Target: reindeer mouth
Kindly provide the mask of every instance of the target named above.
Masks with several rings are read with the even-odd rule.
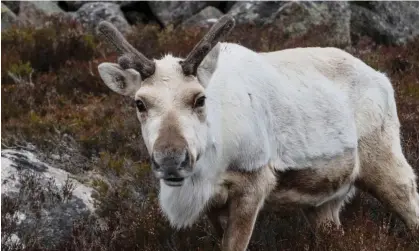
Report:
[[[169,186],[173,186],[177,187],[182,185],[184,180],[184,178],[182,177],[175,177],[177,178],[172,177],[174,178],[168,178],[164,179],[164,183]]]

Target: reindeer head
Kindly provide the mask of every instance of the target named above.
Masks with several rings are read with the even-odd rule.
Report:
[[[117,63],[102,63],[98,67],[101,78],[108,87],[119,94],[132,97],[135,101],[137,106],[137,116],[140,122],[142,135],[152,161],[153,171],[157,178],[162,179],[167,186],[181,186],[184,180],[193,174],[197,162],[205,150],[207,143],[208,128],[205,89],[210,77],[215,70],[219,51],[218,41],[230,32],[234,26],[234,19],[226,15],[219,20],[189,54],[186,59],[176,58],[169,55],[160,59],[150,60],[128,43],[121,33],[111,24],[105,21],[100,23],[98,29],[107,41],[112,44],[120,55]]]

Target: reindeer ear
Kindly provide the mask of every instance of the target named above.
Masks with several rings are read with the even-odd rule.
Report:
[[[124,70],[118,64],[114,63],[101,63],[98,67],[98,69],[100,76],[104,82],[109,88],[115,92],[125,96],[131,96],[133,99],[136,92],[140,87],[142,80],[140,74],[136,70],[132,69],[128,69]]]
[[[197,77],[199,81],[204,87],[205,88],[207,87],[209,83],[211,78],[217,67],[218,62],[218,58],[220,51],[220,43],[218,43],[205,57],[202,62],[199,66],[197,70]]]

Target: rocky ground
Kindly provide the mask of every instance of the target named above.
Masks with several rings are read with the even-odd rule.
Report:
[[[12,222],[16,220],[15,225],[5,223],[6,228],[2,234],[3,243],[6,242],[11,244],[15,242],[22,243],[21,236],[33,236],[46,246],[55,246],[60,239],[71,233],[71,229],[75,221],[88,214],[94,211],[93,199],[91,196],[92,192],[92,188],[82,184],[73,178],[71,178],[72,174],[60,169],[49,166],[38,159],[32,152],[25,150],[8,149],[2,150],[1,157],[2,174],[1,172],[2,207],[8,207],[17,206],[13,212],[6,212],[1,221]]]
[[[371,36],[376,42],[390,44],[403,44],[419,35],[419,2],[377,2],[373,1],[351,2],[344,1],[328,2],[299,2],[269,1],[254,2],[248,1],[144,1],[109,1],[105,2],[91,1],[50,1],[36,2],[2,1],[2,30],[12,26],[30,23],[37,26],[45,25],[44,17],[54,15],[77,21],[90,28],[94,28],[102,20],[107,20],[113,23],[124,33],[132,32],[131,26],[139,23],[144,24],[155,23],[162,27],[175,26],[189,27],[194,26],[208,27],[222,15],[226,13],[231,14],[239,24],[273,25],[289,36],[296,36],[305,34],[315,26],[320,25],[327,25],[331,28],[325,39],[348,45],[354,40],[363,35]]]
[[[205,218],[191,229],[179,231],[172,229],[160,213],[157,200],[157,183],[149,169],[148,157],[141,139],[138,122],[134,114],[135,106],[129,98],[124,98],[110,91],[101,81],[96,66],[103,61],[116,61],[116,54],[95,36],[94,28],[101,19],[111,21],[124,32],[131,43],[148,57],[159,57],[168,52],[182,56],[188,53],[216,19],[224,13],[231,13],[238,23],[228,40],[258,51],[268,51],[305,46],[335,46],[348,51],[389,76],[394,86],[402,130],[403,149],[410,164],[419,172],[419,73],[418,2],[372,2],[113,2],[99,3],[77,2],[26,2],[2,1],[1,68],[2,108],[1,201],[2,249],[10,250],[217,250],[217,239]],[[249,250],[419,250],[419,236],[405,231],[403,224],[375,200],[361,192],[343,212],[342,217],[345,232],[329,229],[314,235],[304,219],[298,212],[264,213],[259,217]]]

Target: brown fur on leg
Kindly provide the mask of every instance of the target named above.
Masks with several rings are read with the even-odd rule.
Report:
[[[353,184],[349,189],[347,194],[343,196],[324,203],[316,207],[309,207],[305,212],[309,221],[312,226],[316,229],[325,225],[330,225],[330,223],[337,228],[341,228],[340,212],[346,202],[354,195],[356,190]]]
[[[252,234],[255,222],[263,201],[255,196],[250,196],[244,195],[241,197],[236,197],[230,201],[229,210],[230,213],[228,218],[227,227],[225,234],[222,241],[222,251],[244,251],[246,250]]]
[[[360,176],[356,184],[360,188],[369,193],[398,214],[408,228],[412,229],[419,226],[419,208],[416,178],[414,171],[407,161],[402,153],[399,137],[399,130],[397,125],[392,125],[376,131],[370,137],[360,139],[360,147],[361,169]]]
[[[263,205],[266,198],[274,188],[276,184],[276,179],[272,167],[266,166],[255,172],[238,172],[230,171],[223,177],[224,183],[224,187],[228,192],[228,198],[226,204],[228,207],[228,216],[227,223],[222,242],[222,251],[242,251],[246,250],[252,234],[255,222],[259,212]]]

